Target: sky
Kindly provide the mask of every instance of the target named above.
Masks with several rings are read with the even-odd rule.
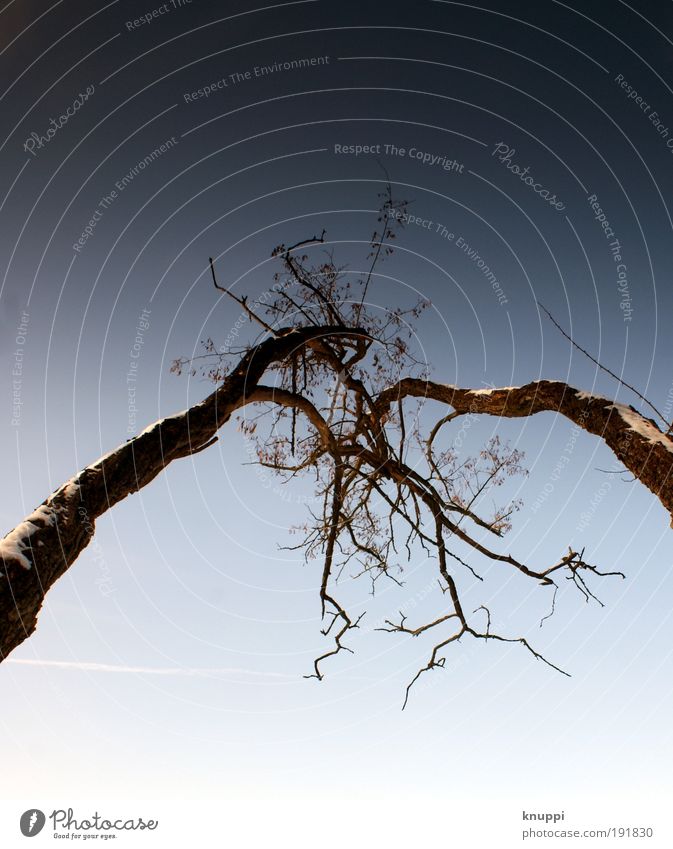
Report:
[[[71,475],[160,417],[185,408],[212,391],[206,380],[169,373],[173,358],[198,354],[202,339],[251,341],[257,335],[209,282],[208,256],[215,257],[220,280],[240,295],[259,296],[273,283],[273,248],[326,230],[326,243],[355,275],[363,270],[386,176],[416,219],[405,226],[369,295],[380,310],[424,296],[432,303],[418,325],[415,345],[437,381],[481,388],[552,378],[641,407],[641,401],[571,346],[544,315],[542,303],[576,340],[673,419],[670,177],[673,163],[673,11],[669,5],[640,2],[393,2],[305,0],[250,8],[237,2],[12,2],[0,7],[0,380],[4,400],[0,429],[5,483],[0,491],[0,517],[7,532]],[[648,490],[622,473],[603,444],[550,412],[525,421],[478,421],[460,441],[460,450],[471,451],[496,432],[525,452],[529,476],[510,487],[524,501],[504,548],[527,562],[546,566],[578,545],[598,567],[626,574],[593,585],[604,607],[563,586],[553,617],[538,627],[551,602],[545,590],[495,564],[482,563],[484,583],[458,575],[467,603],[489,603],[503,632],[526,635],[572,677],[560,676],[517,647],[463,641],[450,647],[445,668],[423,677],[402,713],[405,686],[426,660],[433,643],[375,631],[383,619],[399,610],[442,609],[432,561],[415,552],[402,588],[389,584],[372,599],[366,581],[344,584],[344,596],[367,617],[321,682],[304,678],[320,652],[319,565],[285,549],[313,496],[309,480],[283,487],[251,463],[245,436],[230,422],[213,448],[170,469],[98,521],[95,539],[48,595],[36,632],[0,668],[5,769],[0,796],[50,808],[71,798],[223,800],[229,804],[300,798],[348,807],[357,800],[506,800],[514,812],[535,800],[550,809],[601,797],[612,820],[640,800],[648,817],[670,782],[672,536],[669,516]]]

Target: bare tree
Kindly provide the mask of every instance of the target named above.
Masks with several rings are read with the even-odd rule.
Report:
[[[570,548],[551,563],[525,564],[501,546],[520,503],[507,501],[485,512],[485,495],[494,493],[508,477],[525,474],[522,454],[495,435],[473,457],[442,447],[442,432],[460,417],[488,415],[515,419],[553,410],[604,441],[627,468],[673,513],[673,439],[657,423],[628,406],[578,390],[561,381],[540,380],[518,387],[474,390],[436,382],[414,354],[413,331],[427,304],[422,301],[386,310],[373,308],[367,298],[377,266],[391,253],[396,233],[405,220],[406,203],[394,200],[389,186],[384,195],[365,274],[351,275],[326,248],[325,234],[274,250],[279,266],[271,291],[254,303],[218,284],[213,259],[209,263],[215,288],[235,300],[261,335],[245,347],[221,349],[209,338],[198,358],[175,360],[172,371],[206,374],[217,386],[212,394],[189,410],[160,420],[65,483],[0,542],[0,652],[3,659],[34,631],[44,595],[92,539],[96,519],[119,501],[149,483],[172,461],[211,447],[219,430],[236,412],[246,410],[239,425],[256,445],[257,461],[287,482],[301,474],[313,476],[318,504],[300,525],[301,539],[295,548],[322,562],[319,595],[328,647],[314,662],[311,675],[321,680],[327,659],[350,649],[344,642],[361,621],[339,600],[338,579],[345,573],[370,579],[373,591],[380,579],[401,583],[403,566],[419,545],[432,555],[446,604],[441,615],[413,623],[402,613],[385,621],[383,630],[416,636],[431,630],[439,635],[427,661],[406,689],[424,672],[444,665],[446,647],[463,637],[519,643],[533,656],[566,675],[522,637],[493,632],[490,611],[484,604],[469,612],[463,606],[456,576],[462,569],[479,579],[479,562],[497,562],[550,589],[552,613],[560,577],[570,579],[585,599],[594,598],[594,576],[622,574],[600,571],[584,559],[584,552]],[[438,402],[442,413],[424,427],[428,401]]]

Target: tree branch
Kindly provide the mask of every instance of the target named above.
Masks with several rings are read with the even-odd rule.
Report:
[[[48,497],[39,507],[0,542],[0,661],[35,631],[39,611],[46,593],[53,584],[74,562],[93,537],[96,519],[120,501],[148,484],[174,460],[191,455],[214,443],[218,430],[227,422],[233,412],[249,401],[266,369],[273,363],[284,360],[313,339],[328,337],[336,332],[341,336],[368,336],[364,331],[327,326],[319,328],[286,329],[250,349],[217,389],[203,401],[187,410],[160,420],[132,439],[85,468]]]
[[[412,397],[438,401],[447,404],[460,414],[482,414],[506,418],[527,417],[542,412],[554,412],[562,415],[588,432],[598,436],[608,445],[620,461],[657,497],[673,519],[673,439],[661,431],[655,423],[641,414],[632,407],[616,403],[609,398],[580,391],[561,381],[539,380],[521,386],[486,390],[469,389],[418,379],[404,378],[379,394],[375,404],[380,412],[388,409],[401,398]]]

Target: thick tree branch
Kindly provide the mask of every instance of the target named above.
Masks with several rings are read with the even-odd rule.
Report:
[[[197,452],[214,443],[218,431],[236,409],[247,403],[263,374],[271,364],[285,359],[312,340],[336,333],[353,337],[367,335],[356,329],[348,330],[326,326],[285,330],[252,348],[213,393],[200,403],[185,411],[158,421],[140,434],[85,468],[48,497],[38,508],[0,542],[0,661],[34,632],[39,611],[46,593],[53,584],[70,566],[93,537],[96,519],[124,498],[146,486],[172,461]]]
[[[522,637],[506,637],[492,632],[490,611],[482,604],[487,620],[485,632],[473,627],[463,607],[454,570],[457,563],[482,580],[468,561],[477,555],[515,568],[523,575],[553,589],[549,616],[553,614],[560,575],[573,582],[586,600],[597,599],[586,580],[588,573],[607,575],[585,561],[583,552],[572,551],[538,570],[482,544],[472,525],[502,537],[509,529],[519,501],[494,506],[492,516],[480,517],[485,494],[513,475],[525,474],[520,450],[511,450],[495,434],[474,457],[453,447],[435,448],[441,428],[460,416],[524,417],[554,411],[603,439],[628,470],[644,483],[673,516],[673,438],[633,408],[573,388],[564,382],[539,380],[520,387],[474,390],[428,381],[426,365],[414,354],[413,327],[427,303],[373,310],[365,302],[376,267],[389,253],[406,204],[394,201],[389,184],[371,243],[371,266],[365,276],[352,280],[327,252],[316,264],[299,249],[325,241],[325,234],[273,251],[283,264],[271,293],[252,303],[219,285],[210,259],[213,286],[233,299],[270,337],[255,345],[235,349],[205,340],[204,363],[197,367],[218,386],[209,397],[189,409],[163,419],[86,468],[62,486],[0,542],[0,661],[33,632],[45,593],[72,564],[94,534],[96,519],[119,501],[150,483],[171,461],[209,448],[233,413],[248,404],[263,405],[241,424],[243,431],[255,437],[258,462],[287,479],[311,468],[319,507],[309,508],[310,522],[301,526],[305,538],[295,549],[324,558],[320,590],[324,634],[334,645],[314,661],[313,677],[322,679],[322,662],[350,648],[342,640],[361,622],[337,600],[335,589],[344,570],[357,563],[356,576],[366,575],[373,581],[404,569],[399,552],[411,563],[419,548],[436,559],[438,585],[444,595],[443,610],[411,628],[403,611],[398,625],[388,618],[383,629],[416,637],[431,631],[439,636],[427,663],[412,680],[405,695],[423,673],[445,665],[444,649],[464,636],[521,644],[534,656],[560,672]],[[445,409],[427,437],[422,432],[421,417],[409,417],[405,399],[438,401]],[[257,432],[259,419],[269,416],[266,439]],[[179,359],[172,370],[179,373],[188,360]],[[454,633],[445,633],[447,622],[456,619]],[[465,560],[460,545],[471,550]]]
[[[430,381],[405,378],[380,393],[376,401],[379,411],[387,410],[401,398],[408,397],[424,398],[445,403],[461,414],[483,414],[507,418],[526,417],[542,412],[555,412],[567,418],[588,432],[601,437],[616,456],[659,500],[673,518],[673,439],[662,432],[652,420],[643,416],[632,407],[616,403],[610,399],[580,391],[561,381],[539,380],[522,386],[488,390],[472,390]]]

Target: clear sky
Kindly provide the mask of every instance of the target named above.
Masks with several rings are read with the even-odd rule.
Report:
[[[173,357],[198,353],[200,340],[255,335],[209,284],[207,258],[216,257],[221,280],[240,294],[259,295],[273,283],[272,249],[327,229],[326,241],[354,272],[364,269],[385,168],[419,222],[407,225],[369,295],[383,309],[420,294],[432,301],[415,339],[436,380],[472,387],[513,385],[544,376],[639,404],[570,346],[539,311],[538,300],[583,344],[673,418],[671,315],[672,18],[669,4],[518,2],[451,3],[295,2],[253,11],[233,2],[60,4],[31,0],[1,8],[0,293],[3,470],[0,518],[8,531],[67,478],[153,421],[205,397],[209,383],[168,373]],[[536,566],[549,565],[573,545],[601,568],[627,575],[592,583],[604,607],[563,586],[553,617],[538,627],[552,600],[547,591],[498,564],[480,563],[485,581],[457,574],[468,607],[487,602],[504,633],[525,634],[572,678],[559,675],[517,647],[462,641],[448,650],[446,668],[424,676],[403,713],[404,687],[427,658],[432,642],[374,631],[383,619],[401,609],[414,616],[442,606],[434,565],[419,551],[407,568],[404,587],[387,586],[373,599],[366,581],[342,586],[353,608],[368,614],[348,641],[356,653],[331,659],[322,682],[303,678],[325,646],[319,624],[319,564],[282,549],[313,497],[309,481],[282,486],[249,463],[249,446],[232,421],[211,450],[173,465],[158,480],[99,520],[95,540],[49,594],[36,632],[0,669],[4,799],[39,797],[46,808],[59,796],[252,799],[302,795],[317,798],[511,798],[516,809],[534,797],[553,807],[590,794],[647,799],[670,787],[672,541],[668,514],[644,487],[619,473],[609,450],[562,419],[546,413],[528,421],[482,421],[461,440],[465,452],[496,431],[525,451],[530,475],[509,490],[525,501],[503,549]],[[527,166],[538,190],[519,178],[510,165]],[[480,262],[497,276],[497,291]]]

